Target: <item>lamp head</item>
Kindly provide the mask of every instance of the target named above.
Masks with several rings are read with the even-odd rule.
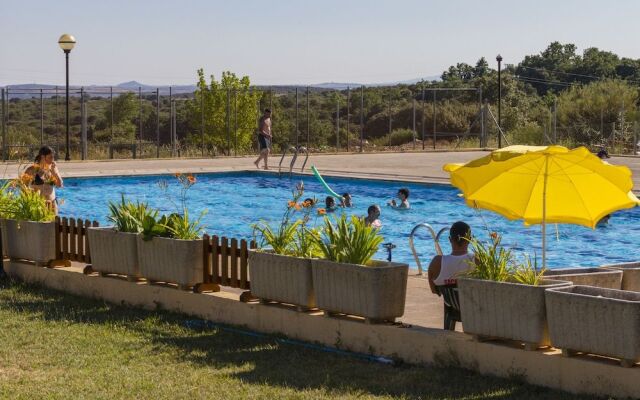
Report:
[[[501,55],[499,53],[496,58],[497,63],[498,62],[502,62],[503,59]]]
[[[74,47],[76,43],[75,39],[72,35],[68,34],[64,34],[59,37],[58,43],[61,49],[65,52],[70,52]]]

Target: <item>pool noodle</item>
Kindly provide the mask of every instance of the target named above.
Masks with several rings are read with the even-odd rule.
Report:
[[[342,199],[342,196],[338,195],[336,192],[331,189],[322,177],[319,172],[316,168],[315,166],[311,166],[311,169],[314,175],[319,181],[330,195],[338,199]]]

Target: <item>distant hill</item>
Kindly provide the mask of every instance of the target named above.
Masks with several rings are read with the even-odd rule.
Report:
[[[124,91],[132,91],[136,92],[140,90],[147,95],[155,92],[158,88],[162,95],[168,95],[170,86],[172,94],[182,94],[193,93],[196,89],[196,85],[147,85],[133,80],[112,86],[103,85],[69,86],[73,96],[78,96],[77,92],[82,88],[93,97],[105,97],[110,96],[111,87],[115,95]],[[270,88],[286,90],[296,88],[304,90],[307,86],[316,90],[345,90],[348,88],[357,88],[364,85],[370,87],[389,86],[401,84],[414,84],[423,80],[428,81],[436,81],[440,80],[440,76],[428,76],[430,77],[418,78],[404,81],[400,81],[381,83],[354,83],[328,82],[316,84],[304,85],[289,84],[281,85],[257,85],[257,87],[265,89]],[[65,90],[64,85],[60,86],[45,84],[32,83],[28,84],[18,84],[5,86],[9,91],[10,98],[18,98],[25,99],[34,97],[39,98],[41,89],[45,90],[44,97],[47,98],[55,96],[53,90],[57,87],[60,96],[64,96]]]

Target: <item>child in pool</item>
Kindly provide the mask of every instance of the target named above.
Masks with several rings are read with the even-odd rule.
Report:
[[[336,210],[336,204],[335,199],[331,196],[327,196],[325,200],[325,206],[326,212],[332,212]]]
[[[387,203],[394,209],[409,209],[410,205],[408,201],[409,195],[410,194],[409,189],[405,188],[402,188],[398,190],[397,197],[400,201],[400,203],[397,203],[395,198]]]
[[[350,194],[348,193],[344,193],[342,196],[342,198],[340,206],[343,207],[352,207],[352,198]]]
[[[379,218],[381,214],[380,206],[376,205],[372,205],[370,206],[369,206],[367,211],[368,215],[364,218],[365,223],[369,226],[371,226],[375,228],[381,228],[382,224]]]

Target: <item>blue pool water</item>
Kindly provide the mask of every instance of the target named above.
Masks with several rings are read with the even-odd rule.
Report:
[[[397,247],[393,252],[393,259],[415,265],[408,243],[410,231],[418,223],[427,222],[437,230],[459,220],[464,220],[472,226],[474,234],[482,239],[488,239],[487,227],[504,235],[503,244],[513,249],[519,254],[541,255],[541,235],[539,226],[525,227],[521,222],[511,221],[487,211],[478,212],[466,207],[456,188],[443,185],[414,184],[326,177],[327,182],[337,193],[350,192],[353,197],[354,207],[345,211],[363,217],[369,204],[379,204],[382,209],[382,232],[387,242],[393,242]],[[209,209],[203,220],[208,234],[249,239],[252,234],[251,224],[261,219],[273,222],[279,221],[295,186],[301,180],[305,183],[306,197],[318,197],[323,205],[326,194],[313,176],[296,176],[292,179],[280,178],[273,174],[242,172],[197,175],[198,182],[189,193],[188,203],[194,216],[204,209]],[[606,227],[594,230],[571,225],[548,226],[548,263],[549,267],[570,266],[594,266],[606,263],[637,261],[640,257],[636,252],[640,237],[640,208],[615,213]],[[174,176],[133,176],[131,177],[73,178],[65,179],[65,188],[58,191],[58,196],[65,200],[60,210],[60,215],[95,219],[103,225],[107,224],[108,200],[119,201],[121,193],[133,200],[142,200],[166,212],[176,211],[157,185],[162,180],[169,182],[172,192],[177,193],[178,186]],[[411,192],[410,201],[413,209],[403,212],[394,210],[384,205],[396,194],[399,187],[408,187]],[[424,267],[434,254],[433,245],[424,229],[415,242]],[[447,235],[443,235],[443,250],[449,251]],[[386,259],[386,251],[382,248],[377,256]]]

